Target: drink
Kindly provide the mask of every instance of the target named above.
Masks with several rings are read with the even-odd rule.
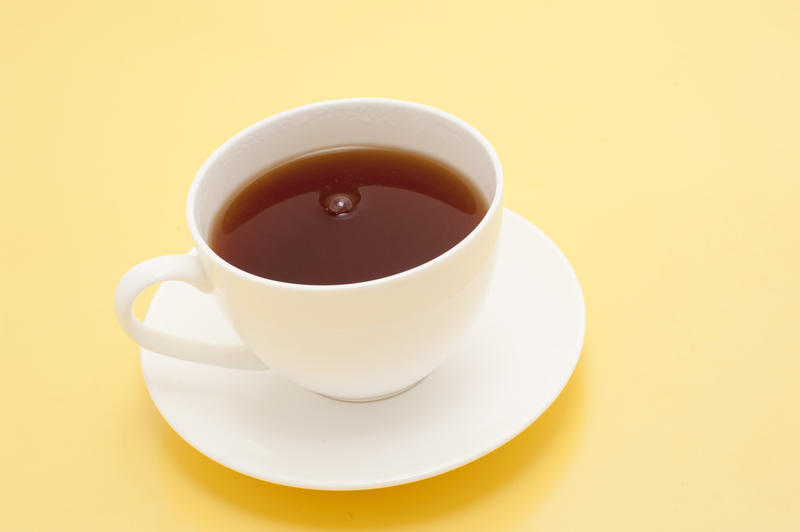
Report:
[[[394,148],[371,146],[345,146],[306,153],[272,167],[237,191],[217,215],[211,229],[209,243],[215,252],[232,265],[261,277],[290,283],[320,285],[356,283],[389,276],[415,267],[440,255],[458,243],[476,227],[487,211],[486,201],[467,178],[451,167],[420,153]]]

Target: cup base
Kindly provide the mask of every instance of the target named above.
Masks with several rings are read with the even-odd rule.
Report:
[[[388,399],[401,394],[411,389],[424,380],[424,378],[408,386],[398,390],[384,394],[362,398],[346,398],[331,396],[323,394],[318,394],[327,398],[343,402],[355,403],[372,402]]]

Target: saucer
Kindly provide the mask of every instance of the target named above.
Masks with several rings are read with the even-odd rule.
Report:
[[[353,490],[392,486],[428,478],[467,464],[506,443],[537,419],[565,387],[578,361],[585,331],[585,307],[578,280],[564,255],[541,231],[515,213],[505,209],[496,269],[488,300],[473,329],[441,367],[411,389],[387,400],[364,403],[349,403],[330,399],[299,387],[268,371],[233,370],[181,361],[141,349],[143,375],[152,400],[169,425],[194,448],[224,466],[253,477],[283,485],[322,490]],[[235,343],[238,339],[212,297],[180,282],[164,282],[151,302],[145,322],[168,332],[221,343]]]

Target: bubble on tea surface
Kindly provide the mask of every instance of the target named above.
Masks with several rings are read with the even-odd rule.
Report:
[[[360,194],[349,192],[334,192],[323,197],[320,202],[328,214],[339,217],[349,215],[356,206],[360,198]]]

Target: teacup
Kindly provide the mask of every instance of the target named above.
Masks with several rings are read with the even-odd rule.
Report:
[[[187,202],[187,221],[197,254],[163,256],[140,263],[122,277],[115,292],[115,308],[122,327],[143,348],[187,361],[233,368],[253,370],[267,368],[302,387],[333,398],[354,401],[379,399],[404,391],[424,378],[445,360],[481,310],[489,287],[502,217],[502,171],[496,153],[486,139],[472,127],[450,114],[421,104],[387,99],[359,98],[321,102],[286,111],[252,125],[227,141],[210,156],[193,179]],[[363,144],[388,146],[426,154],[448,164],[470,179],[490,206],[477,227],[455,246],[426,263],[394,275],[359,283],[335,285],[306,285],[281,282],[256,276],[227,263],[209,247],[208,238],[212,222],[229,197],[260,172],[293,156],[326,147]],[[244,344],[240,346],[216,345],[164,333],[140,322],[131,311],[137,295],[150,285],[167,280],[185,281],[203,292],[211,292]]]

